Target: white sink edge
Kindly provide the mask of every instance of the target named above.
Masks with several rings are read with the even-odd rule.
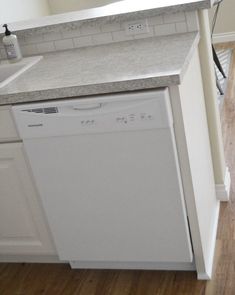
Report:
[[[9,61],[8,60],[4,60],[0,62],[0,67],[3,66],[3,67],[6,66],[22,65],[22,68],[17,71],[12,75],[0,83],[0,89],[2,88],[11,82],[23,73],[43,59],[43,56],[34,56],[32,57],[26,57],[16,63],[9,63]]]

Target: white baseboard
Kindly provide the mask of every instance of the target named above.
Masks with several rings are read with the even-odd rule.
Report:
[[[71,268],[78,269],[131,269],[154,270],[168,270],[191,271],[196,271],[195,262],[181,262],[177,263],[165,262],[103,262],[69,261],[71,262],[65,261],[61,261],[57,256],[49,255],[0,255],[0,263],[61,263],[65,264],[70,263]]]
[[[228,201],[229,199],[229,195],[230,191],[231,183],[230,173],[228,168],[227,166],[226,170],[224,182],[223,184],[216,184],[216,196],[219,201]]]
[[[66,263],[61,261],[60,261],[58,257],[53,255],[12,255],[9,254],[5,255],[0,255],[0,262],[3,263]]]
[[[231,42],[235,41],[235,32],[228,32],[226,33],[214,34],[212,40],[213,38],[213,43],[220,43]]]
[[[70,264],[71,268],[76,269],[125,269],[134,270],[138,269],[147,270],[169,270],[190,271],[195,271],[195,266],[194,262],[181,262],[128,262],[103,262],[77,261],[70,261]]]
[[[211,280],[211,276],[210,276],[206,273],[198,273],[197,275],[197,279],[200,280]]]

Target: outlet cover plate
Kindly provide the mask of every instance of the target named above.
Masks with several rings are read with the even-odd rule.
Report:
[[[144,34],[149,33],[149,28],[148,24],[147,19],[143,19],[145,20],[138,20],[125,23],[125,29],[126,35],[131,35]]]

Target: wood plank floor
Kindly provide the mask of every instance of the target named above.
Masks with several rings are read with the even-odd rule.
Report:
[[[111,295],[220,295],[235,295],[235,50],[234,50],[233,63],[230,72],[230,77],[228,83],[228,90],[225,99],[224,106],[221,112],[221,117],[224,140],[226,159],[227,163],[230,168],[232,179],[232,188],[230,201],[221,205],[220,219],[217,240],[216,255],[215,259],[213,279],[209,282],[197,281],[195,272],[140,271],[71,270],[69,266],[64,264],[10,264],[4,263],[0,264],[0,295]],[[221,48],[231,47],[235,49],[235,43],[221,45]]]

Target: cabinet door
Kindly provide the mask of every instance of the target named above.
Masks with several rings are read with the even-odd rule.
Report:
[[[10,111],[11,106],[1,106],[0,109],[0,142],[13,141],[19,140],[19,137],[12,117],[11,110]]]
[[[24,155],[22,143],[12,143],[10,144],[1,144],[0,147],[0,254],[51,254],[55,253],[54,247],[50,235],[37,193],[33,184],[27,164]]]

